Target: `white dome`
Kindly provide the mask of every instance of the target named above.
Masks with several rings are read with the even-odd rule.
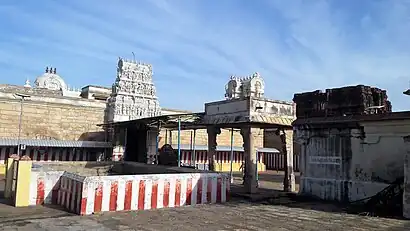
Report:
[[[56,73],[56,69],[50,68],[50,70],[47,66],[45,73],[37,78],[34,83],[36,88],[44,88],[52,90],[66,90],[67,86],[63,79],[57,74]]]

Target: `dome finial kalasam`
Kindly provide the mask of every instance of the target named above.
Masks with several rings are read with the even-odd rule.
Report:
[[[37,78],[34,83],[36,88],[44,88],[52,90],[66,90],[67,86],[63,79],[56,73],[56,68],[50,67],[46,67],[45,73]]]

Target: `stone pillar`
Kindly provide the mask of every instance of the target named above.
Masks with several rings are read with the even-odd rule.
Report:
[[[410,136],[403,137],[406,149],[406,150],[404,158],[404,183],[403,202],[403,217],[409,219],[410,219]]]
[[[113,148],[111,159],[111,161],[119,161],[123,160],[125,152],[126,152],[126,142],[127,137],[126,132],[127,134],[126,129],[115,129],[114,133]]]
[[[285,156],[285,174],[283,183],[284,191],[287,192],[292,192],[296,190],[295,183],[295,178],[293,164],[293,142],[289,141],[293,141],[293,137],[290,137],[292,138],[287,137],[287,132],[283,129],[279,129],[279,134],[281,139],[282,147],[282,152]],[[291,143],[289,145],[288,142],[290,142]],[[293,136],[293,132],[292,135]]]
[[[256,169],[257,159],[255,143],[255,135],[258,135],[260,128],[252,128],[250,125],[245,127],[241,128],[241,134],[243,138],[244,155],[245,161],[244,181],[244,185],[246,193],[255,193],[257,190],[257,184]]]
[[[221,132],[220,128],[209,126],[208,128],[207,126],[208,140],[208,158],[209,170],[214,171],[215,171],[216,168],[215,163],[217,142],[217,134],[218,136]]]
[[[157,139],[159,135],[159,130],[156,129],[152,129],[147,131],[147,138],[146,142],[147,148],[147,164],[153,164],[157,163],[158,155],[157,157],[158,152],[157,147]]]

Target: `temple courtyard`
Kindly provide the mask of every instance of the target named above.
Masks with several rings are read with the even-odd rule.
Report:
[[[78,216],[64,211],[60,208],[55,206],[42,206],[23,208],[16,208],[8,205],[0,200],[0,230],[35,230],[39,231],[54,230],[120,230],[124,231],[133,230],[240,230],[334,230],[381,230],[385,231],[410,230],[410,221],[399,219],[393,219],[354,215],[345,213],[340,206],[328,203],[308,201],[296,201],[289,197],[281,195],[278,191],[282,186],[281,181],[283,176],[283,172],[269,171],[260,175],[260,188],[278,199],[270,200],[260,198],[252,202],[236,196],[228,203],[216,205],[203,205],[188,207],[128,212],[108,212],[100,214],[85,216]],[[234,187],[238,187],[241,179],[239,172],[235,176]],[[298,182],[298,174],[295,181]]]

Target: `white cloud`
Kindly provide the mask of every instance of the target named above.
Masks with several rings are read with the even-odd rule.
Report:
[[[114,81],[117,56],[130,56],[133,50],[137,58],[153,64],[161,102],[166,107],[202,110],[203,102],[222,99],[224,92],[224,85],[231,74],[247,75],[257,71],[264,76],[267,86],[267,96],[290,101],[294,92],[352,84],[377,84],[382,88],[387,85],[394,106],[401,110],[409,107],[401,93],[406,84],[402,76],[410,76],[410,44],[408,37],[410,30],[410,1],[342,1],[301,0],[287,1],[256,1],[252,4],[248,1],[223,0],[195,1],[178,0],[138,1],[125,0],[119,1],[74,0],[69,1],[46,1],[40,6],[24,4],[0,7],[0,18],[9,33],[0,36],[0,63],[12,65],[15,72],[23,74],[39,72],[50,62],[62,71],[67,82],[84,85],[88,83],[109,85]],[[16,76],[16,80],[24,83],[24,76]]]

